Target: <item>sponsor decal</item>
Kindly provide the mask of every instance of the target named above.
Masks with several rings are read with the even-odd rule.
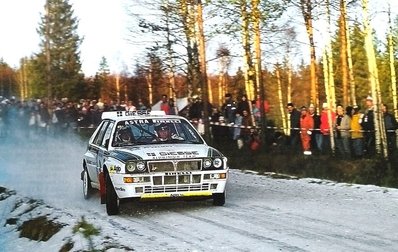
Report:
[[[116,115],[118,116],[116,117],[131,116],[135,116],[146,115],[150,115],[150,111],[144,110],[138,110],[136,111],[117,111]]]
[[[198,151],[173,151],[171,152],[159,152],[159,155],[162,156],[166,156],[183,155],[189,155],[189,156],[191,155],[196,156],[194,155],[199,155]]]
[[[121,191],[125,192],[126,190],[122,187],[115,187],[113,188],[117,191]]]
[[[192,172],[186,171],[182,171],[180,172],[167,172],[164,174],[168,176],[175,175],[188,175],[192,174]]]
[[[199,156],[199,152],[197,151],[160,151],[159,153],[151,152],[146,152],[146,155],[154,159],[159,159],[178,158],[190,158]]]
[[[148,194],[146,193],[141,195],[141,198],[145,199],[164,198],[171,198],[184,197],[203,196],[211,196],[212,194],[212,192],[208,191],[194,191],[190,192],[174,193],[158,193]]]
[[[111,165],[109,168],[109,173],[113,173],[111,174],[117,173],[121,171],[121,168],[119,166]]]
[[[149,122],[149,120],[145,119],[138,119],[136,120],[130,120],[126,121],[126,124],[132,124],[130,125],[139,124],[148,124]]]
[[[181,123],[181,120],[177,119],[154,119],[152,120],[154,124],[167,123]]]

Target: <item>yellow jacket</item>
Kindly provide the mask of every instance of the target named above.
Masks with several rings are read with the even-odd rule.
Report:
[[[359,113],[353,115],[351,121],[351,138],[354,139],[363,138],[363,135],[362,128],[360,124],[362,120],[363,114]]]

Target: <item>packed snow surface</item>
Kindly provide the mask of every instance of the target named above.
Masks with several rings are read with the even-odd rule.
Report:
[[[86,143],[73,137],[63,138],[26,140],[22,138],[17,141],[4,140],[0,141],[0,186],[9,189],[8,193],[0,193],[0,251],[57,251],[68,242],[73,242],[72,252],[93,249],[111,251],[318,251],[398,251],[398,238],[397,234],[398,222],[398,190],[368,185],[355,185],[309,178],[305,179],[274,179],[268,176],[231,169],[229,182],[227,188],[227,200],[225,205],[221,207],[213,206],[211,201],[130,203],[122,205],[121,214],[117,216],[107,216],[104,204],[100,204],[98,194],[87,201],[83,199],[80,175]],[[18,228],[22,222],[39,216],[45,216],[55,222],[62,224],[63,228],[47,241],[37,241],[21,237]],[[79,232],[73,234],[72,230],[83,217],[101,233],[91,237],[91,243]],[[18,219],[15,224],[7,223],[12,218]]]

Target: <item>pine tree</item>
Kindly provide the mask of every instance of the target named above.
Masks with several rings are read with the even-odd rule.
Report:
[[[46,75],[42,82],[47,88],[47,94],[48,98],[59,97],[63,97],[78,98],[83,95],[78,94],[82,86],[83,76],[81,72],[81,68],[79,47],[82,40],[77,33],[78,25],[78,21],[74,14],[72,7],[67,0],[47,0],[45,6],[45,13],[41,18],[41,22],[39,25],[38,32],[41,37],[41,41],[40,46],[41,50],[38,54],[37,67],[40,69],[45,69]]]
[[[364,38],[363,31],[359,23],[355,23],[352,28],[351,35],[352,56],[354,73],[356,82],[356,99],[359,104],[353,104],[356,105],[364,105],[360,103],[366,98],[370,91],[370,85],[368,80],[369,72],[367,65],[367,61],[364,43]]]

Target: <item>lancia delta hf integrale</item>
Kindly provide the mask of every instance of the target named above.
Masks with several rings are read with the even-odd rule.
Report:
[[[221,152],[207,145],[201,136],[188,120],[183,117],[172,115],[166,115],[161,111],[116,111],[103,113],[101,122],[94,132],[89,141],[87,150],[83,158],[83,170],[81,174],[84,198],[88,199],[95,189],[99,190],[101,203],[105,204],[108,215],[119,214],[119,202],[137,199],[142,200],[204,198],[211,198],[214,205],[220,206],[225,204],[228,170],[227,159]]]

